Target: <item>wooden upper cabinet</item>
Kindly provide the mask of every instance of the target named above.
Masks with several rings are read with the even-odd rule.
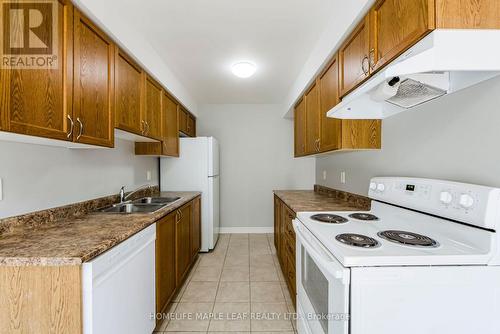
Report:
[[[178,105],[175,100],[170,97],[165,93],[163,93],[163,98],[162,107],[163,113],[162,118],[163,134],[162,132],[163,142],[163,155],[179,157],[179,111]]]
[[[157,222],[156,225],[156,244],[155,242],[156,254],[156,312],[160,313],[164,311],[168,304],[176,288],[176,277],[175,272],[176,266],[175,249],[176,217],[176,213],[171,213]]]
[[[332,108],[340,102],[339,93],[339,64],[337,56],[335,56],[327,67],[319,77],[320,105],[320,136],[319,147],[321,152],[339,149],[341,146],[341,125],[342,121],[338,119],[326,117],[326,113]]]
[[[187,134],[192,137],[195,137],[196,135],[196,122],[195,117],[189,114],[187,118]]]
[[[306,99],[302,98],[295,107],[294,114],[294,151],[296,157],[305,155],[306,153],[306,111],[305,100]]]
[[[435,15],[434,4],[434,0],[378,0],[375,4],[370,13],[370,49],[369,53],[370,63],[370,70],[375,71],[398,56],[408,48],[434,29]]]
[[[58,61],[57,67],[53,69],[0,69],[0,84],[2,92],[0,99],[0,130],[61,140],[72,140],[70,121],[72,117],[73,53],[73,7],[70,1],[59,0],[57,4],[58,19],[57,35],[53,38],[57,39],[57,47],[54,51]]]
[[[306,141],[305,146],[306,154],[315,153],[319,152],[320,130],[320,111],[319,90],[319,86],[316,81],[309,89],[306,93],[305,98],[305,105],[306,103],[305,112],[306,136]]]
[[[179,112],[179,131],[183,132],[184,134],[188,135],[188,119],[189,115],[187,111],[181,106]]]
[[[141,126],[142,117],[143,83],[142,78],[143,72],[140,66],[136,64],[133,60],[122,51],[117,48],[115,59],[115,126],[122,130],[141,135],[143,130]]]
[[[77,10],[75,10],[74,21],[74,101],[73,112],[75,120],[75,141],[88,144],[112,147],[114,142],[114,111],[113,107],[114,97],[114,45],[111,39],[99,29],[87,18]]]
[[[341,96],[345,95],[360,84],[364,80],[370,75],[369,56],[369,15],[367,15],[346,40],[341,47],[339,51],[340,73],[340,90]]]
[[[161,124],[162,106],[162,94],[163,94],[161,85],[158,83],[148,75],[146,75],[145,82],[145,97],[144,116],[145,128],[144,135],[152,138],[160,140],[161,138],[161,132],[162,128]]]

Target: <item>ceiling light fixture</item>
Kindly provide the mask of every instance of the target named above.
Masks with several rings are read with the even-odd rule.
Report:
[[[232,73],[238,77],[243,78],[247,78],[252,76],[256,71],[256,65],[250,62],[244,61],[245,62],[240,62],[233,64],[232,69]]]

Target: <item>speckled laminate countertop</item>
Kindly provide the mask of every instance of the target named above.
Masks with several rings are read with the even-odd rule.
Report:
[[[62,220],[33,225],[25,224],[20,224],[0,232],[0,265],[20,266],[25,265],[78,265],[92,259],[152,224],[159,219],[200,195],[200,192],[162,192],[160,196],[180,196],[180,200],[152,214],[116,214],[90,213],[77,218],[68,218]]]
[[[295,212],[312,211],[365,211],[370,209],[370,200],[366,197],[317,186],[315,186],[315,190],[275,190],[274,193],[291,209]]]

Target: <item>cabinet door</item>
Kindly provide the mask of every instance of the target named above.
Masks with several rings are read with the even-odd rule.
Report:
[[[342,120],[342,149],[381,149],[381,134],[382,120]]]
[[[99,29],[87,18],[77,10],[75,10],[74,29],[74,98],[75,136],[75,141],[88,144],[113,147],[114,131],[113,104],[114,100],[114,46],[112,40]]]
[[[340,88],[341,96],[345,95],[369,76],[369,16],[368,14],[364,20],[358,25],[350,36],[346,40],[339,50],[340,74]]]
[[[280,257],[281,251],[281,246],[280,242],[281,234],[281,200],[276,196],[274,196],[274,243],[276,250],[277,256]]]
[[[172,213],[163,218],[156,223],[156,290],[156,312],[163,312],[176,289],[175,260],[175,246],[176,218],[176,214]]]
[[[73,54],[73,7],[70,1],[60,0],[56,2],[58,8],[57,35],[53,37],[57,40],[57,47],[55,51],[58,61],[58,66],[53,69],[0,69],[0,84],[2,92],[0,99],[0,130],[55,139],[72,141],[72,136],[70,122],[72,116]]]
[[[140,135],[142,135],[143,130],[141,112],[142,112],[143,90],[142,78],[143,72],[141,68],[121,50],[117,50],[115,57],[115,126],[120,129]]]
[[[179,131],[180,131],[187,135],[188,133],[187,128],[188,112],[182,107],[180,107],[179,116]]]
[[[193,199],[192,212],[191,224],[190,237],[191,242],[190,245],[191,259],[194,259],[198,253],[201,247],[201,198],[199,197],[194,200]]]
[[[336,55],[324,72],[319,76],[320,104],[320,136],[319,147],[321,152],[339,149],[341,145],[341,129],[342,120],[327,117],[326,113],[332,108],[340,102],[339,95],[339,67],[337,55]]]
[[[306,154],[311,154],[319,152],[320,130],[320,114],[319,91],[319,85],[315,82],[307,92],[305,96],[305,101],[306,105],[305,109],[306,137]]]
[[[179,137],[178,104],[169,96],[164,92],[163,95],[162,108],[163,112],[162,117],[162,124],[163,128],[162,132],[163,142],[163,155],[179,157]]]
[[[192,115],[188,115],[187,120],[187,132],[189,136],[194,137],[196,136],[196,126],[195,119]]]
[[[176,284],[179,285],[182,281],[186,274],[190,264],[190,236],[191,214],[191,204],[187,204],[177,211],[176,234]]]
[[[146,74],[145,83],[145,100],[144,111],[145,131],[145,135],[152,138],[160,140],[161,138],[161,132],[162,94],[162,87],[153,79]]]
[[[372,9],[370,15],[370,50],[369,54],[371,71],[375,71],[395,58],[423,37],[434,29],[434,0],[378,0]]]
[[[295,157],[303,156],[306,151],[305,143],[306,139],[306,123],[305,116],[306,118],[305,111],[306,111],[305,104],[305,100],[303,97],[295,107],[294,114],[294,137]]]

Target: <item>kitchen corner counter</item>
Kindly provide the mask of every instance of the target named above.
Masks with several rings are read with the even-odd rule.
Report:
[[[147,227],[166,215],[192,200],[201,194],[200,192],[162,192],[159,196],[178,196],[182,199],[154,213],[114,214],[92,212],[78,217],[70,217],[65,219],[32,224],[24,223],[15,225],[0,232],[0,266],[44,265],[48,266],[79,265],[94,258]]]
[[[314,190],[274,190],[274,194],[294,212],[315,211],[366,211],[370,209],[370,204],[371,200],[367,197],[325,187],[316,185]]]

